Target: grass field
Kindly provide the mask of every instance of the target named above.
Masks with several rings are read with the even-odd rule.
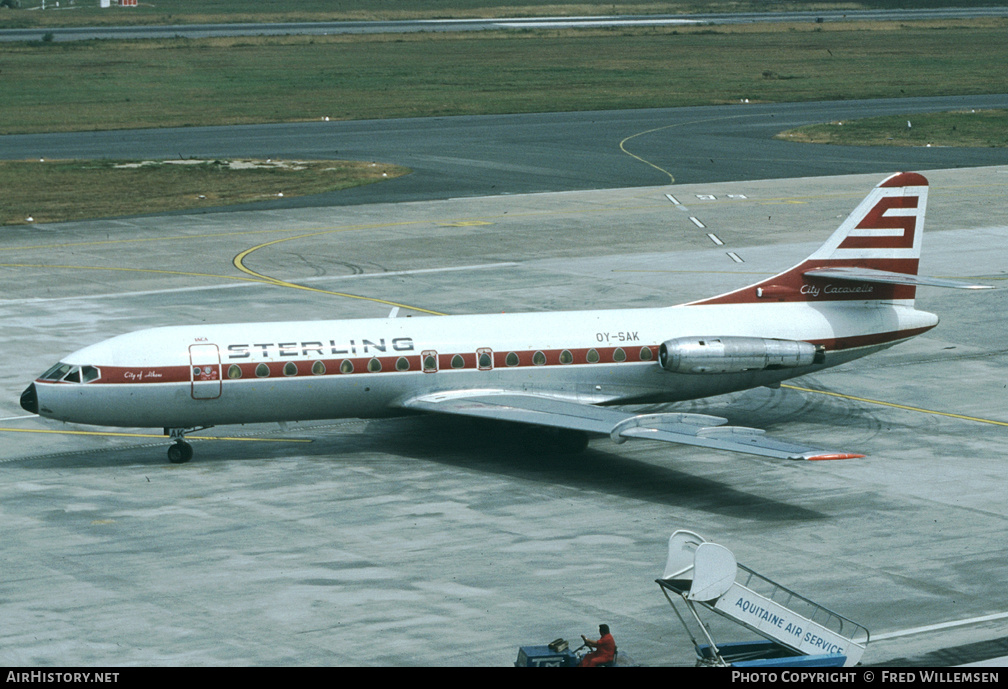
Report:
[[[947,146],[1008,147],[1008,110],[972,110],[940,113],[932,113],[870,118],[858,120],[810,125],[780,133],[777,138],[798,142],[822,144],[898,146]]]
[[[753,101],[795,101],[988,93],[1004,86],[1008,67],[1008,20],[975,20],[960,22],[770,25],[682,29],[657,28],[514,32],[143,41],[101,41],[4,45],[0,54],[0,133],[10,133],[292,121],[330,118],[347,119],[662,107]]]
[[[408,173],[405,168],[381,164],[340,161],[211,161],[187,160],[164,162],[132,161],[40,161],[0,161],[0,224],[19,224],[129,215],[201,208],[326,192],[379,181]]]

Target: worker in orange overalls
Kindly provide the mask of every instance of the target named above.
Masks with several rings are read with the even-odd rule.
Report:
[[[600,638],[596,640],[591,640],[582,634],[581,637],[586,645],[593,649],[591,653],[586,654],[579,663],[579,667],[599,667],[611,663],[615,660],[616,652],[616,645],[607,624],[599,624],[599,630]]]

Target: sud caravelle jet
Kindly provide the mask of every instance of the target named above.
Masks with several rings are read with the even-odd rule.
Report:
[[[921,334],[938,325],[938,316],[915,309],[915,290],[918,285],[977,288],[981,286],[917,276],[928,187],[923,175],[901,172],[882,181],[817,251],[793,268],[745,288],[683,305],[639,309],[158,327],[116,336],[68,355],[27,387],[20,399],[23,409],[57,420],[103,426],[164,428],[170,438],[169,459],[178,464],[193,457],[184,435],[216,425],[382,416],[405,412],[439,413],[523,423],[551,429],[565,450],[584,449],[590,434],[608,435],[614,442],[644,438],[780,458],[829,459],[860,456],[773,440],[756,429],[726,426],[726,418],[686,413],[635,413],[613,407],[619,404],[683,401],[763,386],[842,364]]]

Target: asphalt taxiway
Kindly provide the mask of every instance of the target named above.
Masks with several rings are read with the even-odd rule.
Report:
[[[865,625],[872,633],[865,664],[927,662],[935,652],[959,649],[942,664],[959,664],[1008,636],[1004,447],[1008,438],[1006,291],[919,290],[918,303],[943,317],[936,330],[884,353],[784,385],[675,406],[675,410],[708,412],[785,437],[864,453],[866,459],[815,463],[784,462],[640,441],[617,445],[599,438],[577,459],[529,454],[519,438],[433,417],[216,428],[206,432],[190,465],[169,465],[156,429],[126,429],[120,434],[31,418],[17,404],[26,384],[68,352],[118,333],[169,323],[383,316],[397,303],[400,317],[437,317],[427,314],[647,306],[679,303],[742,285],[790,266],[819,245],[883,175],[762,180],[153,217],[5,228],[0,254],[3,361],[0,371],[0,598],[0,665],[508,665],[521,645],[590,633],[606,621],[623,653],[645,665],[691,665],[693,649],[657,586],[671,532],[686,527],[730,548],[740,562]],[[1008,167],[923,171],[931,183],[921,273],[1002,284],[1008,252]]]
[[[770,12],[676,15],[616,15],[565,17],[523,17],[501,18],[383,20],[253,23],[184,24],[139,26],[50,27],[27,29],[0,29],[0,42],[43,40],[56,41],[194,38],[237,36],[329,35],[336,34],[387,34],[517,30],[641,26],[718,25],[726,24],[873,21],[915,21],[933,19],[965,19],[1006,16],[1008,9],[1001,7],[964,7],[881,10],[853,10],[814,12]]]
[[[696,107],[344,121],[319,121],[219,127],[199,127],[12,135],[0,136],[0,158],[9,160],[239,158],[375,160],[409,167],[413,173],[383,184],[303,197],[288,196],[241,207],[247,210],[434,200],[461,197],[765,179],[875,173],[884,176],[896,170],[938,169],[1008,165],[1006,148],[827,146],[812,147],[773,137],[782,131],[809,124],[892,115],[914,117],[919,113],[1008,108],[1008,94],[994,94],[795,103],[747,103]]]

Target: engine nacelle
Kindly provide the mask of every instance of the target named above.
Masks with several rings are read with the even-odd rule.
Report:
[[[824,355],[815,345],[802,341],[736,336],[716,337],[682,337],[669,340],[659,346],[659,361],[662,367],[671,372],[692,374],[731,373],[801,367],[823,362]]]

